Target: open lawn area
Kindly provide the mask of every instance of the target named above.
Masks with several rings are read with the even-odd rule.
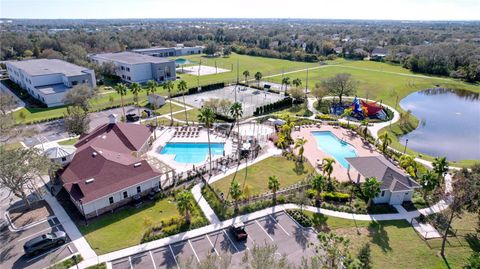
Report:
[[[248,186],[248,189],[251,195],[260,194],[268,191],[268,178],[273,175],[275,175],[279,178],[280,188],[286,187],[305,179],[310,172],[311,174],[314,170],[307,161],[301,166],[297,166],[294,161],[290,161],[283,157],[271,157],[266,159],[248,167],[248,171],[244,169],[237,171],[236,179],[240,184],[242,186]],[[213,183],[212,186],[214,189],[227,194],[230,186],[230,183],[234,175],[233,174]]]
[[[64,140],[57,143],[60,145],[73,145],[80,139],[76,138],[70,138],[72,139]]]
[[[476,246],[471,246],[463,237],[453,238],[449,238],[446,250],[448,265],[439,255],[441,240],[439,239],[423,241],[407,221],[401,220],[376,222],[356,221],[325,216],[305,211],[306,214],[314,218],[317,224],[322,224],[323,230],[330,230],[335,233],[342,235],[350,239],[351,249],[352,255],[356,256],[361,246],[366,243],[370,243],[372,254],[373,268],[420,268],[429,269],[452,268],[461,268],[466,259],[468,258],[473,250],[479,251],[478,240]],[[454,228],[459,229],[463,228],[468,229],[473,233],[473,228],[475,224],[475,216],[472,214],[466,214],[463,220],[454,223]]]
[[[188,123],[189,122],[198,122],[199,109],[193,108],[194,109],[187,110]],[[174,118],[178,120],[185,121],[185,114],[184,112],[180,112],[178,113],[173,115],[173,119]]]

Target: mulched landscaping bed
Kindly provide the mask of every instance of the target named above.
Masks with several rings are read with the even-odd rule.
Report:
[[[9,216],[15,227],[19,228],[38,221],[44,220],[49,217],[54,215],[54,214],[50,207],[46,202],[42,200],[34,203],[30,205],[30,207],[23,206],[18,208],[13,209],[9,211]]]

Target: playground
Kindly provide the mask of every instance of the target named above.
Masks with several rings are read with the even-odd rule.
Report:
[[[205,101],[212,99],[226,99],[231,101],[232,103],[236,101],[242,104],[244,118],[252,116],[256,108],[261,106],[279,101],[285,98],[284,94],[279,94],[238,85],[232,85],[221,89],[203,92],[198,92],[200,93],[185,96],[185,103],[194,107],[201,108]],[[182,97],[177,97],[177,101],[183,101]]]

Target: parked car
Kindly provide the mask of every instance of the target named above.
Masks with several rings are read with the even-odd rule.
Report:
[[[135,114],[127,114],[126,117],[127,122],[135,122],[139,120],[141,118]]]
[[[243,222],[235,222],[230,228],[230,230],[233,235],[237,241],[246,241],[248,236],[246,231],[245,230],[245,226]]]
[[[29,256],[33,255],[37,255],[41,252],[49,250],[58,246],[62,245],[66,242],[67,238],[66,233],[62,231],[56,231],[58,232],[44,234],[34,238],[26,242],[23,247],[26,255]]]

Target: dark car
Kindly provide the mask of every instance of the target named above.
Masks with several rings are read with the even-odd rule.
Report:
[[[126,120],[129,122],[135,122],[139,120],[141,118],[135,114],[127,114],[126,116]]]
[[[238,223],[234,223],[230,228],[230,230],[233,235],[237,241],[246,241],[248,236],[246,231],[245,230],[245,224],[244,226],[243,222],[236,222]]]
[[[62,231],[57,231],[57,232],[45,234],[34,238],[26,242],[23,247],[26,255],[30,256],[39,254],[41,252],[49,250],[56,247],[64,244],[67,240],[66,233]]]

